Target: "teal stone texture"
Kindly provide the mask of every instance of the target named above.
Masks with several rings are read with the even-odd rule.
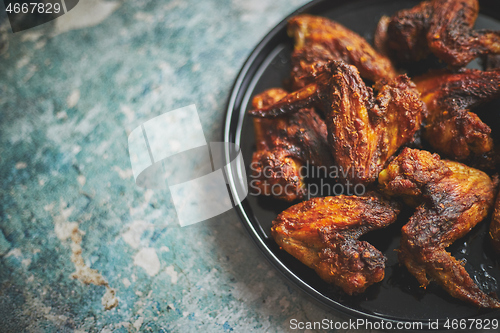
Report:
[[[11,246],[9,242],[8,242],[3,234],[4,233],[0,231],[0,255],[2,255],[6,254],[8,250],[9,250]]]
[[[180,228],[168,189],[143,189],[135,185],[128,149],[128,134],[144,122],[166,112],[192,104],[196,105],[207,142],[220,141],[224,124],[225,108],[234,80],[252,50],[271,28],[307,1],[303,0],[250,1],[240,0],[172,1],[134,0],[80,0],[77,6],[63,16],[37,27],[13,34],[5,17],[0,21],[0,332],[289,332],[291,319],[299,321],[343,320],[339,315],[322,307],[287,281],[269,264],[250,238],[235,212],[230,211],[204,222]]]

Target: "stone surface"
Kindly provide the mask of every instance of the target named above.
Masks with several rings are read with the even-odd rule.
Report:
[[[183,228],[179,226],[168,190],[145,190],[135,186],[127,148],[127,134],[143,122],[167,111],[196,103],[207,141],[219,141],[223,127],[224,109],[234,79],[253,47],[281,19],[307,1],[299,0],[118,1],[82,0],[68,15],[30,30],[12,35],[4,18],[0,31],[0,111],[0,254],[0,313],[2,332],[193,332],[199,329],[209,332],[288,331],[290,318],[302,321],[340,318],[320,307],[277,274],[255,247],[234,212],[228,212],[206,222]]]
[[[8,242],[3,234],[3,233],[0,229],[0,256],[1,256],[7,253],[11,246],[9,242]]]

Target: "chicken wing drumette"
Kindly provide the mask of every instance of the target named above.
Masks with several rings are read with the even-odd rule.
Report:
[[[296,113],[271,119],[254,118],[254,124],[257,148],[251,165],[253,182],[251,188],[259,190],[260,194],[271,195],[279,199],[290,201],[302,199],[305,194],[304,182],[300,173],[301,168],[306,162],[313,166],[329,166],[334,164],[327,141],[327,131],[325,123],[312,108],[305,108]],[[286,91],[277,88],[268,90],[254,97],[253,102],[253,108],[261,108],[274,103],[287,95]]]
[[[397,75],[389,59],[375,51],[365,39],[342,25],[326,18],[303,14],[291,18],[288,24],[288,34],[295,39],[295,48],[292,54],[292,89],[299,89],[312,82],[322,66],[333,60],[341,60],[358,68],[361,77],[375,82],[381,79],[392,79]]]
[[[283,212],[273,221],[272,234],[278,245],[306,265],[315,270],[320,277],[328,283],[332,283],[342,288],[347,294],[360,293],[366,290],[368,286],[381,281],[384,277],[385,265],[386,260],[382,253],[366,241],[358,241],[360,236],[372,230],[383,228],[394,222],[399,211],[393,204],[383,199],[378,195],[369,193],[365,197],[345,196],[314,198],[291,207]]]
[[[490,234],[492,241],[493,246],[498,253],[500,253],[500,195],[499,193],[495,206],[494,214],[493,215],[493,219],[490,226]]]
[[[424,288],[429,284],[429,278],[437,282],[451,295],[480,307],[500,308],[500,301],[486,294],[476,285],[460,262],[445,250],[455,241],[464,236],[478,223],[485,219],[493,206],[495,187],[487,174],[457,162],[442,160],[437,156],[425,151],[406,148],[403,152],[397,157],[380,173],[379,182],[383,191],[391,195],[403,195],[407,202],[419,204],[414,214],[403,228],[399,255],[399,259],[417,279]]]
[[[414,79],[416,85],[421,95],[422,100],[427,104],[428,113],[424,134],[424,138],[439,152],[458,160],[463,160],[472,155],[481,155],[492,150],[494,141],[490,138],[491,129],[474,113],[468,110],[500,96],[500,70],[488,71],[470,70],[466,69],[455,73],[444,71],[436,71]]]
[[[500,53],[500,32],[487,30],[473,30],[473,26],[477,18],[479,10],[478,0],[432,0],[422,2],[413,8],[400,11],[390,18],[383,17],[380,22],[375,37],[376,45],[386,51],[392,56],[403,62],[417,61],[427,57],[431,53],[449,65],[455,67],[463,67],[476,58],[490,53],[495,54]]]
[[[354,183],[370,183],[374,181],[388,159],[403,145],[412,141],[415,134],[421,127],[423,105],[414,84],[404,75],[399,76],[385,84],[381,81],[373,87],[379,92],[375,97],[372,89],[366,86],[355,67],[344,63],[335,61],[330,63],[316,79],[314,83],[286,96],[278,102],[272,105],[250,111],[252,115],[260,117],[274,117],[284,114],[291,114],[305,107],[316,106],[325,113],[326,123],[331,152],[337,165],[343,174],[344,180]]]

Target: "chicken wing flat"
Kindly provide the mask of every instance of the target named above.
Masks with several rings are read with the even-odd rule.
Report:
[[[490,234],[492,241],[493,246],[498,253],[500,253],[500,195],[499,193],[495,206],[495,210],[493,215],[493,219],[490,226]]]
[[[373,182],[389,158],[403,145],[412,141],[415,134],[420,128],[422,120],[423,106],[415,86],[406,75],[399,76],[385,84],[379,83],[374,86],[378,93],[375,98],[372,89],[366,86],[355,67],[341,62],[331,62],[322,74],[318,76],[314,83],[286,96],[278,102],[270,106],[249,111],[252,115],[260,117],[273,117],[284,114],[290,114],[296,112],[302,108],[317,105],[325,114],[328,137],[330,148],[336,164],[342,172],[344,180],[355,184]]]
[[[468,110],[500,96],[500,70],[488,71],[470,70],[466,69],[455,73],[444,71],[436,71],[420,77],[415,78],[415,83],[428,110],[428,115],[425,120],[426,124],[424,134],[424,138],[439,152],[458,160],[463,160],[472,155],[478,156],[491,151],[493,147],[493,141],[490,135],[491,129],[474,113]]]
[[[313,166],[329,166],[334,164],[327,141],[327,129],[325,123],[311,107],[288,116],[284,116],[271,119],[254,118],[254,124],[257,148],[252,161],[252,176],[253,180],[252,189],[258,188],[261,194],[272,196],[287,201],[302,199],[305,194],[305,187],[300,170],[306,161]],[[270,89],[254,97],[253,102],[253,108],[260,108],[274,103],[288,94],[283,89]]]
[[[362,77],[374,82],[383,79],[391,79],[398,76],[389,59],[375,51],[365,39],[338,23],[325,18],[303,14],[290,19],[288,25],[288,34],[295,39],[295,47],[292,57],[292,88],[296,90],[312,83],[320,68],[332,60],[343,61],[357,67]]]
[[[345,196],[314,198],[291,207],[283,212],[273,221],[272,234],[278,245],[306,265],[315,270],[320,277],[328,283],[332,283],[342,288],[347,294],[360,293],[365,291],[367,287],[382,280],[385,273],[385,258],[381,252],[365,241],[359,241],[358,238],[369,231],[384,228],[396,220],[399,210],[391,203],[372,193],[368,193],[365,197]]]
[[[457,162],[442,160],[437,156],[425,151],[406,148],[401,154],[391,162],[387,168],[380,173],[379,182],[383,191],[391,195],[404,194],[407,198],[413,196],[415,203],[419,203],[415,213],[403,228],[399,255],[399,259],[417,279],[424,288],[429,284],[429,278],[437,282],[452,296],[469,302],[479,307],[500,308],[500,301],[486,294],[476,285],[460,262],[453,257],[446,250],[454,241],[464,236],[478,223],[485,219],[493,206],[495,189],[493,182],[485,173]]]
[[[418,61],[432,53],[449,65],[455,67],[463,67],[475,58],[487,54],[500,54],[500,33],[496,31],[484,30],[473,30],[473,26],[477,18],[479,10],[478,0],[432,0],[422,2],[418,5],[410,9],[401,10],[389,19],[385,17],[381,20],[376,37],[377,45],[384,44],[382,48],[389,51],[394,57],[403,62]]]

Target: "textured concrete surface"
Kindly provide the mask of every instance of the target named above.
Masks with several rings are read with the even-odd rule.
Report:
[[[127,134],[142,122],[165,112],[194,103],[198,109],[207,141],[219,141],[223,127],[224,107],[236,75],[252,48],[280,19],[307,1],[301,0],[118,1],[81,0],[76,8],[63,17],[33,29],[13,34],[4,19],[1,29],[0,64],[0,306],[1,332],[193,332],[199,329],[210,332],[261,332],[288,331],[291,317],[301,321],[339,318],[320,307],[285,281],[265,260],[232,211],[206,222],[183,228],[178,225],[168,190],[143,190],[134,184],[127,147]]]

